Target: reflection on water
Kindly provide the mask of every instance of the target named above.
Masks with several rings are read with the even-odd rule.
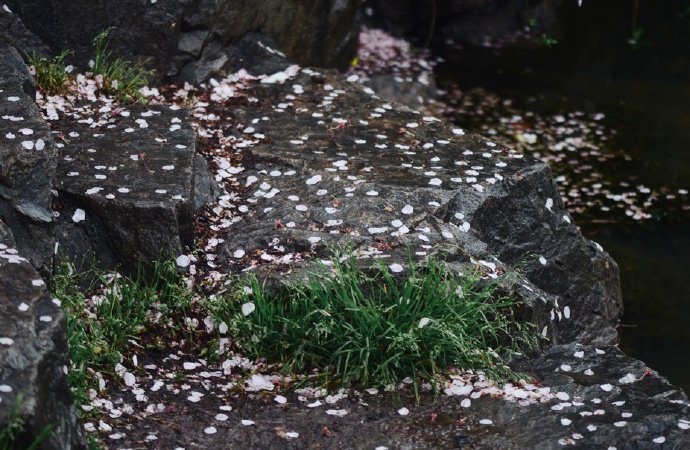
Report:
[[[575,102],[564,100],[555,101],[545,96],[530,97],[525,101],[518,101],[478,88],[463,90],[451,84],[440,103],[431,107],[438,114],[443,114],[460,124],[502,143],[548,162],[556,175],[557,184],[570,212],[577,217],[579,223],[611,223],[630,218],[636,221],[662,216],[670,212],[690,210],[690,196],[687,188],[675,188],[652,181],[652,186],[640,176],[635,158],[611,142],[616,132],[605,124],[605,113],[578,111]]]
[[[603,245],[619,263],[626,312],[621,330],[621,346],[690,391],[690,361],[685,351],[690,345],[690,264],[690,104],[690,11],[688,2],[641,0],[636,20],[630,19],[634,0],[584,1],[581,9],[573,2],[565,2],[560,43],[554,47],[528,50],[476,48],[446,49],[447,63],[438,69],[448,88],[445,112],[460,124],[537,155],[552,164],[564,197],[585,234]],[[636,29],[639,40],[633,47],[628,41]]]

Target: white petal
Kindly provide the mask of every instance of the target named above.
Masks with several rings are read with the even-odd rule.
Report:
[[[432,319],[425,317],[421,319],[418,325],[418,329],[419,327],[420,329],[427,325],[430,321]]]
[[[389,266],[390,270],[395,273],[398,273],[403,271],[403,267],[399,264],[398,263],[394,263],[390,265]]]
[[[128,372],[126,372],[123,378],[126,385],[131,387],[132,386],[136,383],[136,379],[134,375],[132,373]]]
[[[306,180],[306,184],[308,185],[312,185],[316,184],[322,180],[322,176],[320,175],[314,175]]]
[[[252,302],[248,302],[244,304],[243,304],[241,308],[242,312],[244,316],[247,316],[252,313],[255,309],[256,308],[254,303]]]
[[[623,384],[627,384],[632,383],[636,381],[636,377],[633,374],[629,373],[623,377],[619,379],[619,383]]]
[[[72,217],[72,220],[76,223],[85,220],[85,211],[81,209],[77,208],[79,209],[76,209]]]
[[[176,262],[177,266],[182,267],[188,267],[191,261],[189,257],[185,255],[181,255],[176,258]]]

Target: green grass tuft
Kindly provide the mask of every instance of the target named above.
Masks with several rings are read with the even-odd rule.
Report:
[[[71,265],[65,264],[51,282],[54,295],[61,300],[67,319],[68,336],[70,347],[71,368],[69,374],[69,382],[79,404],[88,404],[88,389],[97,387],[97,379],[94,372],[99,372],[106,376],[112,376],[115,364],[121,361],[131,345],[142,346],[141,340],[146,331],[161,324],[170,325],[168,321],[185,315],[191,308],[192,295],[177,272],[174,262],[156,263],[151,277],[144,277],[142,270],[135,279],[112,274],[100,275],[90,288],[82,289],[86,274],[75,274]],[[181,331],[182,325],[174,325],[167,332]]]
[[[340,264],[336,255],[332,272],[328,275],[312,275],[306,283],[290,286],[286,294],[270,298],[255,277],[250,279],[250,289],[238,289],[236,297],[220,299],[212,307],[216,321],[228,324],[241,348],[254,358],[265,357],[269,363],[280,363],[285,371],[303,373],[318,368],[328,381],[344,385],[386,387],[397,384],[407,377],[412,377],[416,389],[422,380],[435,382],[441,374],[453,367],[483,371],[490,379],[503,380],[515,376],[499,355],[511,354],[536,345],[538,338],[533,326],[512,319],[513,300],[497,296],[493,286],[484,286],[476,276],[455,277],[441,262],[429,261],[427,268],[409,266],[406,278],[397,279],[384,264],[369,272],[358,269],[354,258],[347,258]]]
[[[68,75],[66,71],[65,60],[72,52],[64,49],[60,54],[53,58],[41,57],[34,52],[29,59],[29,65],[33,66],[34,72],[34,78],[39,89],[48,95],[55,95],[65,93],[67,89]]]
[[[132,62],[122,58],[114,58],[112,52],[108,47],[109,43],[109,36],[113,28],[109,28],[98,34],[93,42],[94,56],[93,74],[103,76],[103,82],[102,93],[113,95],[119,100],[125,102],[145,102],[145,97],[138,91],[147,85],[154,74],[154,70],[147,70],[143,64]]]

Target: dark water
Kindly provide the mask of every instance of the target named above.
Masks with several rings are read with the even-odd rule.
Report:
[[[621,327],[621,346],[690,392],[690,208],[686,192],[690,187],[690,1],[656,0],[585,0],[579,9],[576,0],[564,0],[558,45],[527,50],[482,48],[444,49],[447,63],[438,68],[442,79],[451,80],[464,90],[480,87],[539,115],[579,111],[584,114],[603,112],[606,118],[602,121],[609,132],[602,151],[624,156],[587,169],[599,172],[613,186],[644,186],[635,194],[651,190],[650,199],[649,220],[635,220],[623,214],[613,214],[597,206],[574,215],[584,233],[604,246],[619,263],[626,310]],[[455,120],[469,128],[488,119],[479,117],[475,122],[460,114]],[[575,176],[586,177],[586,173],[577,170]],[[637,42],[628,41],[636,35]]]

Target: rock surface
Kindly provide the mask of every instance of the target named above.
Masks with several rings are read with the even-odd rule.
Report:
[[[53,248],[51,203],[52,199],[53,180],[57,159],[57,149],[51,135],[50,130],[34,100],[35,88],[32,78],[17,51],[11,47],[0,48],[0,217],[12,230],[19,251],[38,267],[44,265],[48,260]]]
[[[60,151],[61,155],[56,174],[58,197],[60,255],[72,261],[85,257],[103,267],[113,268],[119,266],[130,272],[140,263],[144,265],[182,254],[194,244],[193,215],[195,209],[213,200],[213,186],[206,163],[196,152],[196,134],[190,126],[188,110],[134,105],[126,107],[100,107],[97,111],[89,104],[84,104],[72,114],[65,114],[55,125],[56,130],[63,130],[66,137]]]
[[[103,30],[115,26],[110,47],[119,54],[148,60],[161,76],[175,77],[190,81],[201,81],[200,77],[220,70],[229,65],[239,39],[247,33],[259,31],[273,38],[281,50],[300,63],[321,66],[346,68],[356,52],[358,38],[356,24],[359,2],[354,0],[271,0],[253,1],[227,0],[212,2],[197,0],[170,0],[153,2],[134,0],[99,1],[97,5],[92,1],[56,0],[12,0],[7,3],[22,19],[28,28],[37,34],[56,52],[66,48],[75,50],[80,61],[87,61],[92,57],[91,44],[94,37]]]
[[[20,416],[24,424],[23,432],[18,436],[12,448],[27,448],[45,428],[51,426],[53,430],[39,448],[57,450],[86,448],[67,383],[67,369],[69,362],[65,317],[60,307],[51,298],[41,277],[26,259],[20,256],[16,250],[0,242],[0,431],[7,423],[10,411],[15,404],[20,403]]]
[[[573,446],[583,448],[609,448],[613,446],[620,449],[681,448],[690,447],[690,435],[687,431],[690,414],[690,404],[685,394],[639,360],[627,356],[617,347],[598,347],[569,344],[554,347],[534,360],[523,362],[517,366],[526,369],[545,386],[549,386],[553,392],[564,393],[548,403],[552,414],[545,413],[542,404],[523,408],[516,405],[506,408],[486,401],[480,408],[485,415],[492,417],[495,429],[481,439],[482,446],[499,449],[524,448],[546,449],[561,446]]]
[[[493,388],[479,380],[473,382],[475,392],[469,395],[442,396],[434,400],[426,396],[418,406],[404,393],[399,401],[377,394],[350,392],[346,395],[320,396],[318,401],[281,390],[279,384],[270,391],[239,395],[227,393],[227,376],[220,375],[224,369],[214,363],[199,362],[198,369],[184,371],[189,390],[176,394],[180,382],[165,381],[166,388],[148,391],[148,403],[183,409],[185,414],[156,414],[156,424],[125,415],[108,422],[122,435],[117,446],[132,446],[152,435],[158,447],[248,448],[295,449],[300,448],[347,449],[372,449],[381,446],[391,450],[470,448],[501,450],[580,448],[587,449],[684,449],[690,444],[690,405],[684,394],[638,360],[627,357],[616,347],[598,347],[570,344],[553,347],[537,358],[521,363],[518,367],[537,378],[534,384]],[[142,386],[150,386],[163,378],[161,372],[149,372],[138,379]],[[118,392],[125,404],[136,405],[133,393]],[[185,398],[195,391],[203,393],[203,399],[191,402]],[[162,372],[176,373],[168,357]],[[184,361],[195,360],[194,355],[177,354]],[[285,403],[277,403],[274,398],[282,393]],[[501,398],[507,394],[513,396],[512,401]]]
[[[251,91],[259,100],[246,106],[234,106],[233,115],[253,133],[268,136],[242,151],[252,165],[244,165],[238,182],[246,188],[247,215],[218,235],[225,240],[218,247],[218,261],[238,270],[253,264],[268,265],[266,272],[279,279],[286,270],[294,273],[301,259],[325,254],[329,241],[347,245],[364,258],[386,258],[386,264],[405,263],[410,253],[422,259],[433,255],[468,271],[475,265],[492,278],[520,266],[515,287],[530,305],[526,313],[554,343],[578,341],[585,343],[610,344],[616,340],[615,326],[621,311],[621,298],[616,264],[604,251],[582,237],[563,207],[547,165],[502,147],[484,138],[452,129],[435,119],[383,102],[360,85],[329,75],[325,81],[311,73],[302,73],[284,84],[262,84]]]

